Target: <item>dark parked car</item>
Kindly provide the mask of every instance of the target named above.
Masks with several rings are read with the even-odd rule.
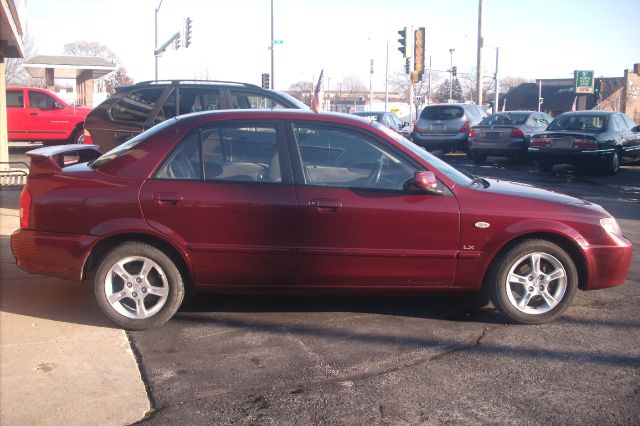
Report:
[[[413,128],[412,139],[414,143],[430,151],[441,151],[446,152],[458,150],[467,151],[468,135],[469,129],[480,122],[486,115],[480,107],[474,104],[437,104],[426,106],[422,111]]]
[[[390,128],[405,137],[409,139],[411,138],[411,133],[408,122],[402,122],[399,117],[395,114],[390,112],[378,111],[360,111],[352,113],[354,115],[370,119],[378,122]]]
[[[488,156],[505,156],[517,158],[526,156],[531,136],[538,132],[544,131],[553,119],[550,115],[541,112],[525,111],[509,111],[492,114],[486,117],[477,125],[472,127],[469,132],[469,147],[468,156],[478,163],[483,163]]]
[[[554,319],[568,307],[577,289],[587,290],[614,286],[625,282],[633,250],[614,218],[601,207],[574,197],[506,181],[480,178],[462,173],[381,124],[343,114],[318,114],[306,111],[274,110],[270,111],[222,111],[181,116],[166,121],[102,156],[92,145],[71,145],[31,150],[31,171],[20,201],[20,229],[11,236],[11,246],[19,267],[31,272],[79,280],[92,278],[98,304],[109,318],[127,329],[144,329],[162,324],[173,316],[181,304],[185,291],[196,289],[229,292],[344,292],[412,294],[431,291],[486,292],[500,311],[510,320],[525,323],[540,323]]]
[[[138,83],[134,85],[118,87],[115,93],[99,105],[87,116],[84,126],[84,144],[97,144],[102,152],[112,149],[142,132],[171,117],[194,112],[236,109],[276,109],[280,108],[309,109],[306,105],[286,94],[269,90],[250,84],[220,81],[150,81]]]
[[[536,160],[541,170],[546,171],[551,170],[554,164],[567,163],[582,167],[596,167],[608,174],[614,174],[618,172],[621,162],[629,160],[636,160],[640,158],[640,127],[624,114],[610,111],[579,111],[564,113],[555,118],[546,131],[533,136],[528,151],[529,155]]]

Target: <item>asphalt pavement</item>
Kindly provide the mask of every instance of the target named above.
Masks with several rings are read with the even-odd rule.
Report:
[[[381,298],[357,296],[278,297],[191,295],[174,319],[159,329],[131,333],[131,342],[137,350],[154,411],[144,424],[362,424],[546,424],[640,425],[640,256],[640,166],[624,167],[618,176],[590,176],[559,166],[550,173],[540,173],[533,165],[491,158],[487,165],[477,166],[460,156],[447,156],[447,161],[476,174],[524,182],[584,197],[603,205],[618,218],[625,234],[634,242],[635,252],[628,282],[616,288],[578,293],[571,308],[558,320],[547,325],[529,326],[506,324],[493,308],[468,313],[458,299],[441,297]]]

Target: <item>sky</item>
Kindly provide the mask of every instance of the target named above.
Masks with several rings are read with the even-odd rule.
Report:
[[[325,76],[324,88],[335,90],[345,77],[356,76],[368,87],[370,59],[374,60],[374,73],[371,77],[374,90],[384,90],[387,46],[390,76],[404,69],[404,60],[398,49],[398,30],[406,26],[426,27],[426,64],[437,70],[449,70],[451,59],[460,73],[475,72],[478,22],[478,0],[274,0],[274,39],[283,41],[275,46],[275,90],[287,90],[292,83],[316,80],[322,68]],[[620,76],[640,60],[637,32],[640,18],[640,0],[483,0],[483,75],[494,75],[496,47],[499,47],[499,75],[520,77],[533,80],[539,78],[571,78],[575,69],[594,70],[596,76]],[[161,0],[158,17],[159,44],[181,29],[185,18],[190,17],[193,22],[192,44],[189,48],[169,49],[159,58],[159,79],[209,79],[241,81],[260,85],[262,73],[270,72],[271,0]],[[117,55],[135,81],[154,80],[154,14],[160,0],[28,0],[27,30],[33,39],[35,51],[43,55],[61,55],[65,44],[77,40],[96,41],[105,45]]]

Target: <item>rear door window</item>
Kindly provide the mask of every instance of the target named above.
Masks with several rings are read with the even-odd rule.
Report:
[[[186,114],[195,112],[212,111],[221,109],[220,92],[218,89],[201,88],[181,88],[179,91],[179,98],[180,114]]]
[[[22,90],[9,90],[6,92],[7,104],[7,108],[24,108],[24,94]]]
[[[121,99],[111,108],[110,113],[114,120],[140,123],[144,123],[154,108],[164,89],[162,88],[151,88],[147,89],[142,89],[131,92]]]
[[[449,106],[446,105],[442,106],[430,106],[425,108],[422,112],[420,118],[428,120],[447,120],[456,119],[460,118],[464,116],[464,111],[462,107],[458,106]]]
[[[281,102],[264,94],[238,91],[232,90],[230,94],[232,109],[277,109],[288,108],[288,106]]]

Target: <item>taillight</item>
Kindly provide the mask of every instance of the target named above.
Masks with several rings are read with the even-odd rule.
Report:
[[[470,129],[469,132],[468,136],[471,137],[475,137],[476,135],[475,129]]]
[[[461,133],[465,133],[469,131],[470,125],[470,121],[467,120],[459,130],[458,132]]]
[[[83,144],[93,144],[93,141],[89,131],[85,128],[84,131],[84,135]]]
[[[417,121],[416,121],[413,126],[413,132],[418,132],[419,130],[418,131]]]
[[[594,149],[598,146],[596,141],[592,139],[582,138],[574,138],[573,141],[573,147],[577,149]]]
[[[551,144],[549,139],[543,138],[534,138],[536,137],[532,138],[530,142],[530,146],[534,147],[543,148],[549,147]]]
[[[21,193],[19,205],[20,213],[20,225],[21,229],[29,229],[29,223],[31,204],[31,195],[29,190],[28,190],[26,185]]]
[[[524,134],[522,130],[517,128],[513,128],[511,132],[511,137],[514,138],[520,138],[524,137]]]

